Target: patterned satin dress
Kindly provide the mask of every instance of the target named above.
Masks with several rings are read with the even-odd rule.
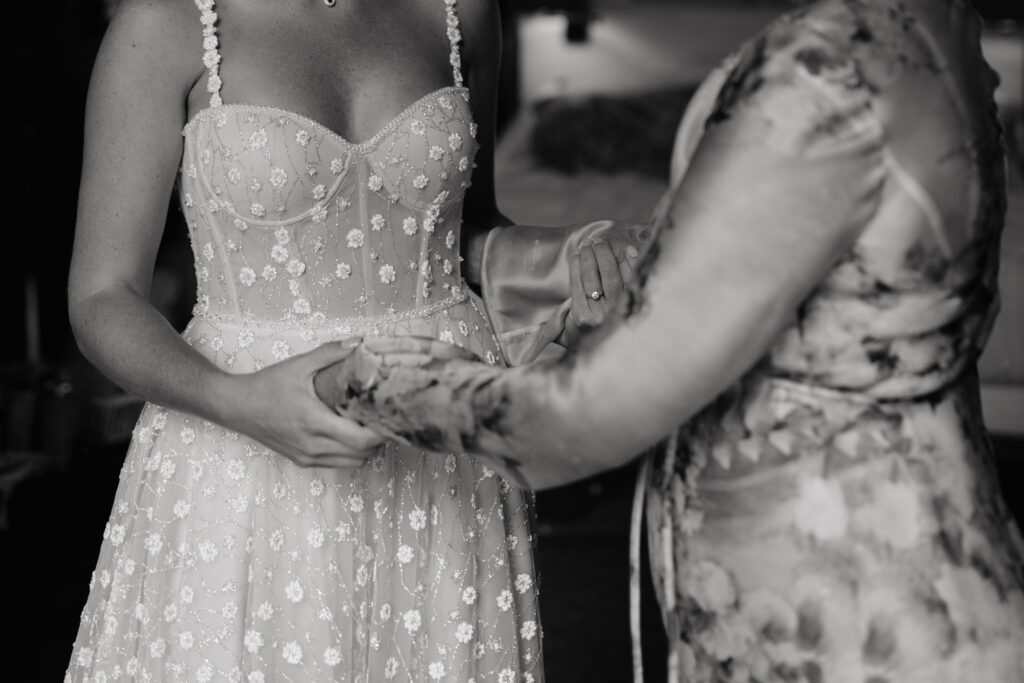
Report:
[[[996,314],[998,245],[1005,207],[1005,160],[992,94],[997,80],[981,56],[977,15],[957,0],[827,0],[785,15],[734,55],[700,92],[681,130],[681,151],[694,148],[705,129],[736,116],[756,116],[768,139],[809,160],[873,147],[883,179],[870,218],[851,247],[829,271],[760,364],[680,430],[651,465],[647,508],[653,567],[672,648],[671,677],[685,683],[1016,683],[1024,680],[1024,542],[1001,497],[980,409],[975,363]]]
[[[542,681],[537,589],[533,563],[532,495],[512,486],[474,458],[460,453],[432,453],[390,442],[359,469],[304,469],[240,434],[187,414],[148,404],[134,431],[66,677],[70,681],[296,681]],[[470,182],[476,134],[459,65],[459,29],[454,0],[444,1],[455,83],[413,102],[370,140],[356,144],[306,117],[276,108],[221,103],[217,19],[212,0],[199,0],[211,104],[185,125],[180,194],[195,256],[199,303],[183,336],[196,351],[230,373],[252,372],[329,341],[353,336],[417,334],[454,342],[493,364],[504,362],[481,304],[460,279],[459,234],[463,195]]]

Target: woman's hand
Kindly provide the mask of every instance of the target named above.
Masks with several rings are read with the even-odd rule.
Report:
[[[565,330],[559,341],[565,346],[575,346],[584,333],[602,324],[614,309],[620,296],[633,276],[633,265],[639,258],[639,245],[649,231],[644,227],[628,234],[625,238],[613,236],[596,236],[585,241],[571,258],[569,263],[570,275],[571,308],[566,318]]]
[[[367,393],[395,367],[405,367],[426,369],[441,367],[447,362],[452,360],[483,362],[469,350],[430,337],[402,336],[370,338],[361,343],[341,360],[317,371],[313,379],[314,392],[322,402],[340,413],[345,413],[351,397]]]
[[[316,396],[312,381],[318,371],[349,356],[363,340],[355,338],[337,342],[331,342],[251,374],[229,376],[230,389],[238,404],[228,421],[234,429],[256,440],[302,467],[354,467],[362,465],[384,441],[383,437],[351,420],[338,416]]]

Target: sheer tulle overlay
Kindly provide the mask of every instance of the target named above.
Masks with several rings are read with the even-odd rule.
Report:
[[[303,469],[240,434],[192,416],[148,405],[133,434],[66,680],[227,681],[411,680],[514,681],[543,679],[537,589],[533,565],[532,496],[509,484],[472,456],[426,452],[391,441],[359,469]],[[220,104],[218,70],[211,67],[212,106],[198,113],[186,128],[180,191],[195,254],[199,302],[184,337],[193,348],[230,373],[252,372],[328,341],[359,335],[427,335],[458,344],[493,364],[503,360],[479,300],[466,289],[459,273],[459,227],[463,193],[469,184],[476,134],[457,67],[456,85],[429,93],[407,107],[372,139],[356,145],[304,116],[272,108]],[[199,0],[209,65],[219,65],[212,1]],[[446,5],[454,66],[458,64],[458,24],[453,1]]]

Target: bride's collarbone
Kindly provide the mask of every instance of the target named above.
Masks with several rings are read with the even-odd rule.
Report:
[[[233,24],[223,19],[217,24],[220,37],[222,96],[224,102],[269,106],[295,112],[317,121],[354,142],[370,136],[396,113],[421,96],[453,83],[448,56],[450,48],[445,32],[443,11],[436,21],[436,31],[425,30],[432,27],[406,19],[396,19],[395,25],[385,26],[380,17],[348,16],[347,22],[330,14],[343,6],[340,0],[338,6],[273,11],[280,21],[271,23],[270,8],[239,19]],[[309,25],[307,13],[325,17],[320,24]],[[201,109],[202,101],[189,108]],[[396,17],[393,9],[386,16]]]
[[[360,62],[393,62],[402,57],[411,58],[403,63],[413,67],[417,62],[440,56],[445,64],[448,45],[445,10],[442,0],[400,0],[378,3],[361,0],[341,0],[333,7],[326,7],[321,0],[307,0],[293,3],[265,2],[234,7],[230,13],[221,9],[217,29],[225,59],[233,46],[248,55],[264,53],[275,59],[313,60],[343,67],[357,67]],[[236,6],[239,0],[230,0]]]

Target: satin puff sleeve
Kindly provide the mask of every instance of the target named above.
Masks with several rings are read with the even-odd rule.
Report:
[[[654,224],[655,239],[636,268],[625,319],[584,348],[567,371],[543,391],[531,385],[529,422],[538,435],[555,429],[552,441],[574,444],[595,472],[622,463],[623,454],[638,453],[687,420],[759,362],[795,318],[797,310],[875,219],[887,185],[886,131],[875,101],[875,90],[841,26],[835,37],[783,22],[744,47],[720,87],[698,131],[683,174],[664,202],[664,215]]]

